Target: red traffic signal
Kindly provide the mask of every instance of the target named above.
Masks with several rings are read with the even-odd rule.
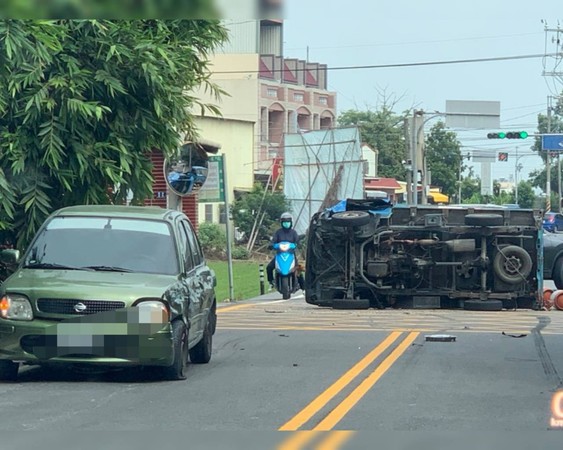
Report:
[[[504,162],[508,161],[508,153],[506,152],[499,152],[498,155],[498,161],[502,161]]]

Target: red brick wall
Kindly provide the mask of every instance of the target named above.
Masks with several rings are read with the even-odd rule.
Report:
[[[154,181],[153,186],[153,198],[145,200],[145,205],[150,206],[158,206],[166,208],[167,204],[167,185],[164,176],[164,158],[162,154],[159,150],[153,150],[150,156],[153,167],[152,173]],[[197,231],[198,217],[198,207],[197,194],[182,197],[182,210],[188,217]]]

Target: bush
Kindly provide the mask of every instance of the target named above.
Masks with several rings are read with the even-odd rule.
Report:
[[[233,259],[240,260],[248,260],[250,257],[250,253],[245,246],[235,246],[232,248],[232,252],[231,254]]]
[[[198,225],[198,237],[204,253],[208,257],[219,257],[225,255],[226,241],[226,234],[224,229],[219,224],[205,222]]]

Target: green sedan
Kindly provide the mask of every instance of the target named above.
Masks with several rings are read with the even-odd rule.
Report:
[[[182,212],[151,207],[107,206],[76,206],[59,210],[47,218],[21,259],[18,250],[3,250],[0,254],[0,262],[16,266],[14,273],[0,286],[0,381],[16,380],[20,364],[69,364],[73,366],[108,368],[135,366],[152,366],[166,379],[184,379],[188,358],[193,363],[208,363],[211,357],[213,336],[216,326],[215,274],[207,265],[195,232],[188,218]]]

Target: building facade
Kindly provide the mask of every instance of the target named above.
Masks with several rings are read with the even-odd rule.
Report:
[[[252,145],[244,152],[231,155],[227,152],[229,163],[237,163],[236,159],[240,158],[252,164],[254,180],[267,180],[271,176],[276,158],[283,158],[283,134],[334,127],[336,114],[336,94],[327,90],[327,66],[322,64],[283,57],[283,20],[233,20],[223,22],[229,30],[230,41],[211,58],[212,81],[227,93],[219,99],[212,98],[208,93],[201,91],[196,93],[204,102],[214,104],[220,109],[223,118],[254,123],[254,137]]]

